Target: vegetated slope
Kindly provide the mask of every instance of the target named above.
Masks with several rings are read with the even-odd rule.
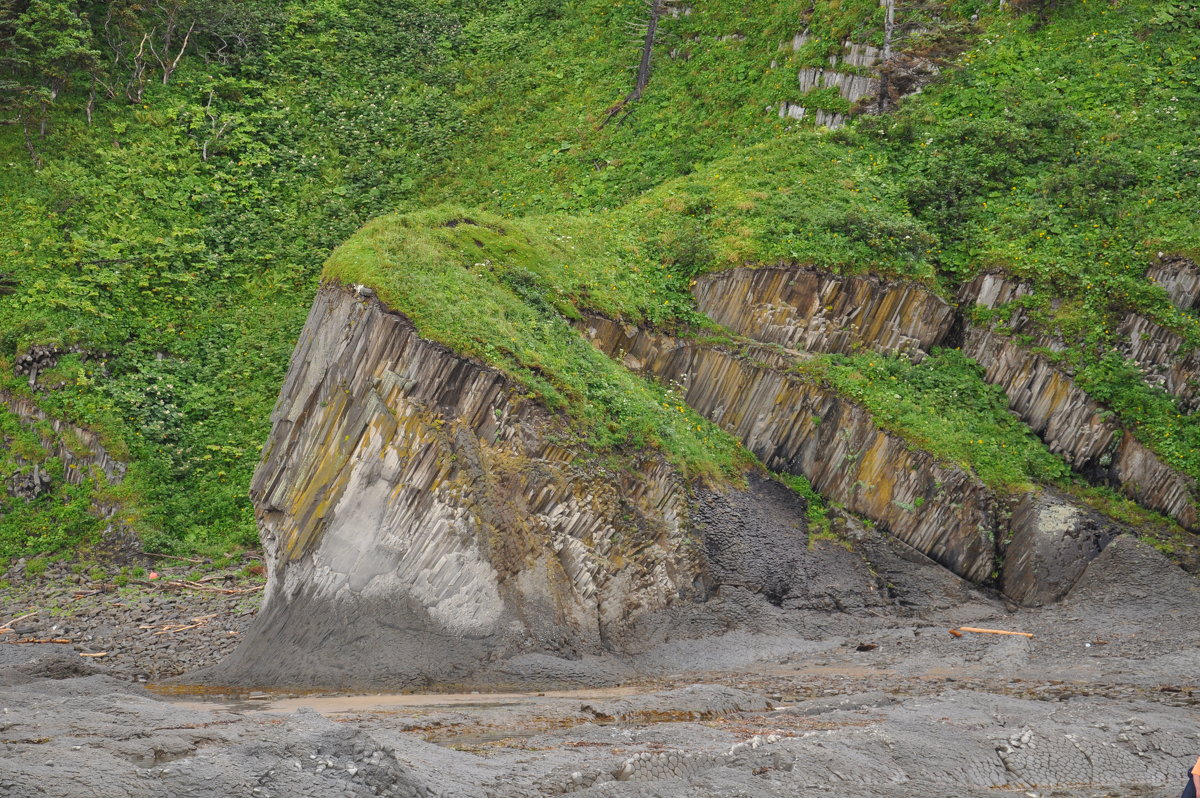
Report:
[[[38,147],[45,168],[32,170],[18,130],[0,129],[5,172],[0,251],[18,286],[0,301],[4,358],[40,343],[79,343],[104,360],[59,359],[63,388],[37,395],[42,407],[101,428],[132,460],[124,492],[130,520],[156,546],[216,549],[255,538],[245,492],[283,369],[325,253],[370,217],[450,199],[454,206],[378,219],[333,256],[327,276],[373,285],[427,335],[499,367],[551,406],[575,415],[584,448],[658,445],[693,473],[721,473],[744,454],[666,394],[598,358],[567,325],[584,308],[666,328],[696,322],[687,285],[698,272],[747,263],[808,262],[841,271],[875,270],[920,280],[946,294],[981,268],[1003,268],[1036,286],[1024,305],[1069,344],[1061,355],[1085,386],[1156,450],[1189,474],[1200,476],[1200,424],[1112,353],[1120,314],[1133,307],[1197,344],[1197,324],[1141,276],[1155,253],[1197,253],[1196,59],[1200,11],[1184,3],[1075,3],[1064,8],[1013,12],[971,3],[897,9],[920,22],[905,46],[935,58],[974,44],[943,77],[892,115],[864,119],[831,135],[779,120],[774,106],[785,101],[847,111],[834,90],[798,97],[796,70],[821,63],[848,39],[881,44],[883,11],[871,3],[678,7],[664,19],[648,90],[605,125],[605,112],[630,90],[639,48],[627,25],[645,17],[642,3],[482,4],[450,10],[438,5],[332,1],[287,6],[265,28],[264,43],[233,66],[186,57],[168,85],[150,87],[138,106],[101,102],[90,127],[82,119],[83,93],[64,94]],[[1012,421],[969,362],[945,353],[920,366],[881,358],[827,358],[831,381],[886,410],[896,394],[906,401],[889,423],[995,483],[1068,480],[1066,468]],[[0,520],[2,555],[56,548],[96,526],[80,520],[31,536],[21,514],[58,512],[55,498]],[[951,434],[929,434],[950,395],[971,397]],[[801,49],[779,46],[808,29]]]

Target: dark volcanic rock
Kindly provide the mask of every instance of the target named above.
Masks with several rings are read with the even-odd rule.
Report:
[[[1055,492],[1048,491],[1027,493],[1014,508],[1011,524],[1012,535],[1005,549],[1005,559],[1000,587],[1005,594],[1025,605],[1037,605],[1057,600],[1067,593],[1091,561],[1123,530],[1109,519],[1081,507]]]
[[[579,463],[551,440],[563,432],[561,420],[519,397],[501,374],[419,337],[408,320],[371,299],[331,286],[322,288],[296,350],[274,417],[272,434],[252,486],[270,578],[262,609],[246,642],[216,669],[194,678],[229,684],[413,689],[435,683],[464,683],[503,660],[540,654],[543,665],[608,654],[635,654],[669,638],[705,636],[775,611],[770,602],[837,603],[813,597],[817,566],[799,566],[800,558],[841,558],[850,570],[866,566],[848,552],[808,553],[803,503],[775,484],[753,477],[747,491],[703,492],[698,502],[675,470],[661,459],[649,459],[632,469],[611,472],[594,463]],[[760,526],[763,548],[736,543],[750,521]],[[861,594],[862,575],[830,590]],[[693,511],[707,528],[694,531]],[[736,591],[755,594],[748,605]]]

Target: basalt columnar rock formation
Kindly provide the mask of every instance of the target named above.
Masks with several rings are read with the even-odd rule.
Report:
[[[1111,414],[1076,385],[1069,371],[1028,345],[1022,345],[1015,336],[1030,323],[1020,311],[1004,325],[972,326],[966,332],[962,350],[984,366],[986,380],[1003,386],[1011,407],[1046,443],[1052,452],[1062,455],[1071,466],[1092,480],[1112,485],[1140,503],[1172,517],[1191,530],[1200,525],[1194,481],[1174,469],[1111,418]],[[1029,289],[998,274],[982,274],[960,291],[960,302],[996,308],[1007,299],[1027,294]],[[1054,337],[1034,328],[1034,344],[1047,349],[1064,348]],[[1143,357],[1150,358],[1158,354],[1149,346],[1140,346]]]
[[[872,584],[856,554],[812,554],[804,526],[804,501],[774,481],[749,473],[744,488],[692,485],[658,453],[620,452],[627,467],[615,468],[572,446],[566,420],[528,398],[501,373],[422,337],[406,317],[388,308],[372,293],[328,284],[318,293],[273,417],[273,431],[252,488],[271,578],[265,603],[249,641],[204,680],[237,683],[406,688],[502,679],[521,670],[504,663],[525,660],[550,677],[593,655],[637,656],[671,637],[696,637],[791,610],[846,607],[847,584],[868,595]],[[970,323],[971,315],[918,284],[792,267],[730,270],[699,279],[693,291],[698,309],[739,336],[723,342],[668,335],[592,314],[575,325],[599,349],[633,371],[674,386],[693,409],[733,435],[770,470],[804,476],[819,493],[967,580],[991,585],[1016,602],[1037,606],[1060,598],[1123,527],[1052,488],[1006,494],[986,485],[968,469],[916,447],[862,406],[804,369],[809,353],[876,352],[921,360],[933,347],[959,343],[1007,393],[1012,410],[1082,474],[1112,485],[1191,526],[1196,522],[1190,483],[1112,421],[1056,364],[1018,344],[1010,328]],[[995,308],[1027,294],[1029,288],[999,275],[984,275],[965,288],[959,301]],[[822,587],[814,574],[836,566],[847,577]]]
[[[111,456],[94,431],[49,415],[28,398],[0,391],[0,407],[18,417],[25,426],[36,429],[40,428],[39,441],[46,457],[57,458],[63,464],[63,478],[68,484],[77,485],[96,474],[109,485],[116,485],[122,482],[126,474],[128,464]],[[9,480],[9,493],[27,499],[35,498],[52,486],[49,474],[36,463],[30,463],[28,473],[13,474]],[[117,510],[117,504],[102,501],[95,509],[102,515],[110,516]],[[13,456],[18,464],[26,465],[20,456]]]
[[[944,466],[926,453],[911,449],[899,438],[880,429],[866,411],[831,390],[787,371],[789,360],[761,347],[738,352],[638,330],[598,316],[585,320],[586,334],[600,350],[620,359],[629,368],[678,386],[686,403],[735,436],[770,469],[804,475],[818,492],[881,524],[893,534],[961,576],[976,582],[987,579],[993,567],[994,539],[1003,526],[995,498],[975,477],[954,466]]]
[[[1034,348],[1062,349],[1064,344],[1032,327],[1020,310],[1004,326],[965,324],[953,306],[920,285],[858,276],[842,277],[811,268],[732,269],[703,279],[693,288],[698,308],[738,334],[762,341],[819,352],[847,353],[863,349],[889,354],[905,351],[918,357],[931,346],[958,345],[985,368],[985,379],[1004,388],[1011,409],[1076,470],[1096,482],[1112,485],[1133,499],[1194,529],[1199,523],[1193,481],[1170,466],[1111,418],[1110,414],[1076,385],[1070,373]],[[957,300],[964,306],[1000,307],[1030,293],[1030,287],[996,273],[984,273],[963,287]],[[1148,363],[1167,348],[1144,343],[1138,348]],[[1034,332],[1032,344],[1019,343],[1017,333]],[[1180,385],[1189,385],[1191,380],[1181,376]]]
[[[692,291],[698,308],[712,320],[754,340],[807,351],[848,354],[864,349],[892,355],[903,352],[918,358],[935,345],[946,345],[956,323],[955,309],[950,304],[918,284],[883,280],[873,275],[842,277],[815,268],[782,268],[736,269],[700,278]]]
[[[1089,562],[1120,530],[1120,526],[1053,491],[1037,491],[1012,497],[996,494],[965,469],[941,461],[882,428],[867,410],[828,387],[789,370],[790,359],[766,347],[749,346],[737,351],[651,333],[593,316],[583,324],[590,339],[602,350],[621,359],[627,367],[679,386],[684,399],[699,412],[734,435],[771,469],[805,476],[823,496],[868,519],[962,577],[975,582],[994,581],[1008,597],[1029,605],[1052,601],[1064,595]]]
[[[499,373],[420,337],[407,318],[348,290],[328,285],[319,293],[295,353],[273,420],[273,432],[251,487],[269,567],[269,588],[250,639],[207,680],[259,684],[407,688],[467,681],[491,665],[519,655],[553,656],[564,663],[594,653],[632,654],[668,636],[699,636],[723,628],[721,601],[736,592],[757,608],[827,605],[808,565],[803,500],[776,483],[751,475],[746,488],[694,489],[657,455],[614,471],[554,442],[567,436],[563,421],[526,399]],[[865,583],[851,586],[848,594],[863,594]],[[755,611],[737,607],[742,623]]]

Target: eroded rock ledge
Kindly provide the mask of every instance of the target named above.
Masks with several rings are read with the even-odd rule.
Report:
[[[1073,468],[1093,481],[1109,484],[1145,506],[1168,515],[1194,531],[1200,524],[1193,480],[1175,470],[1111,418],[1111,414],[1076,385],[1071,374],[1047,357],[1019,344],[1011,332],[1004,332],[995,324],[984,326],[972,325],[967,330],[963,346],[964,353],[978,361],[985,369],[985,379],[1004,388],[1011,407],[1046,443],[1051,451],[1062,456]],[[959,296],[963,303],[995,308],[1005,301],[1028,293],[1028,288],[999,274],[984,274],[965,286]],[[1148,364],[1162,364],[1156,357],[1165,353],[1164,349],[1132,341]],[[1041,335],[1035,343],[1047,349],[1062,348],[1051,336]],[[1021,313],[1006,326],[1021,331],[1028,323]]]
[[[17,416],[23,425],[38,430],[39,443],[47,458],[58,458],[63,467],[63,481],[76,486],[93,476],[109,485],[119,485],[125,478],[128,464],[112,456],[95,431],[49,415],[28,398],[0,390],[0,406]],[[12,474],[0,474],[8,495],[31,501],[53,488],[53,480],[49,472],[34,462],[31,467]],[[121,524],[112,523],[103,535],[106,546],[140,547],[131,532]],[[92,510],[98,517],[112,519],[120,510],[120,504],[107,496],[97,493],[93,498]],[[14,460],[21,466],[31,465],[16,455]]]
[[[740,335],[762,341],[819,352],[846,353],[864,349],[889,354],[904,352],[919,359],[932,346],[958,345],[985,368],[985,380],[1004,388],[1011,408],[1056,452],[1089,480],[1112,486],[1150,509],[1167,514],[1191,530],[1200,527],[1194,481],[1169,466],[1130,433],[1110,419],[1110,414],[1076,385],[1071,375],[1033,347],[1062,348],[1051,336],[1036,336],[1031,345],[1022,345],[1007,327],[964,324],[954,306],[917,284],[860,276],[844,277],[806,267],[759,268],[734,269],[705,277],[692,290],[700,310]],[[1029,294],[1030,288],[999,273],[984,273],[961,289],[959,305],[995,308]],[[1137,345],[1146,362],[1173,375],[1181,396],[1192,386],[1188,360],[1154,361],[1171,347],[1158,336]],[[1188,272],[1170,282],[1182,303],[1192,297]]]
[[[702,636],[789,607],[844,606],[871,592],[870,578],[858,557],[840,548],[818,564],[809,561],[803,499],[776,483],[751,475],[746,489],[693,490],[668,463],[654,456],[618,473],[581,460],[551,441],[565,423],[517,393],[501,374],[420,337],[406,317],[333,285],[321,288],[297,347],[273,417],[273,430],[251,488],[271,576],[263,607],[244,645],[201,681],[239,684],[405,689],[464,682],[514,656],[573,663],[589,654],[633,654],[670,636]],[[848,575],[839,588],[811,580],[812,572],[841,569]],[[722,614],[728,598],[737,621]],[[826,590],[842,591],[834,600],[822,595]]]
[[[116,485],[124,479],[127,469],[127,464],[111,455],[102,444],[99,436],[94,431],[51,416],[40,409],[29,399],[0,391],[0,404],[30,426],[39,422],[47,424],[54,434],[50,436],[40,435],[40,442],[48,456],[58,458],[64,464],[64,479],[71,484],[79,484],[96,469],[109,484]]]
[[[737,269],[701,277],[692,291],[699,309],[717,323],[758,341],[814,352],[850,354],[865,349],[891,355],[905,352],[918,358],[935,345],[943,345],[951,335],[956,321],[955,307],[918,284],[884,280],[871,274],[842,277],[814,268],[778,267],[755,269]]]
[[[1052,491],[1037,491],[1017,497],[998,496],[966,470],[943,462],[879,427],[867,410],[830,389],[790,371],[791,359],[767,347],[748,347],[738,352],[647,331],[592,315],[580,324],[594,344],[629,368],[678,387],[686,403],[734,435],[770,469],[805,476],[821,495],[868,519],[958,575],[977,583],[991,582],[1013,599],[1030,605],[1053,601],[1065,594],[1090,561],[1121,531],[1119,526]]]

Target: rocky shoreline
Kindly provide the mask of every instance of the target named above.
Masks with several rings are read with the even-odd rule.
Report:
[[[0,796],[277,796],[445,796],[449,798],[536,798],[562,795],[753,798],[778,796],[978,798],[1000,794],[1036,798],[1175,798],[1200,745],[1194,719],[1200,696],[1195,660],[1200,634],[1189,621],[1200,612],[1200,583],[1144,544],[1122,536],[1094,561],[1064,601],[1038,609],[1019,609],[917,557],[888,559],[885,541],[858,541],[890,591],[891,602],[847,610],[795,611],[790,628],[727,632],[700,640],[671,639],[633,661],[529,659],[507,665],[544,678],[573,672],[580,687],[557,693],[531,686],[526,692],[349,696],[308,692],[232,690],[153,684],[220,656],[244,630],[260,593],[244,562],[202,572],[177,565],[113,589],[55,568],[4,588],[4,621],[33,602],[43,609],[15,625],[24,635],[67,635],[71,643],[0,644]],[[1033,637],[946,631],[965,626],[1027,631]]]
[[[175,559],[142,559],[140,565],[96,565],[84,570],[65,561],[30,567],[28,560],[16,560],[0,578],[0,646],[13,647],[55,645],[101,665],[115,677],[140,682],[164,680],[215,663],[233,651],[252,621],[262,595],[261,567],[252,552],[224,567]]]

